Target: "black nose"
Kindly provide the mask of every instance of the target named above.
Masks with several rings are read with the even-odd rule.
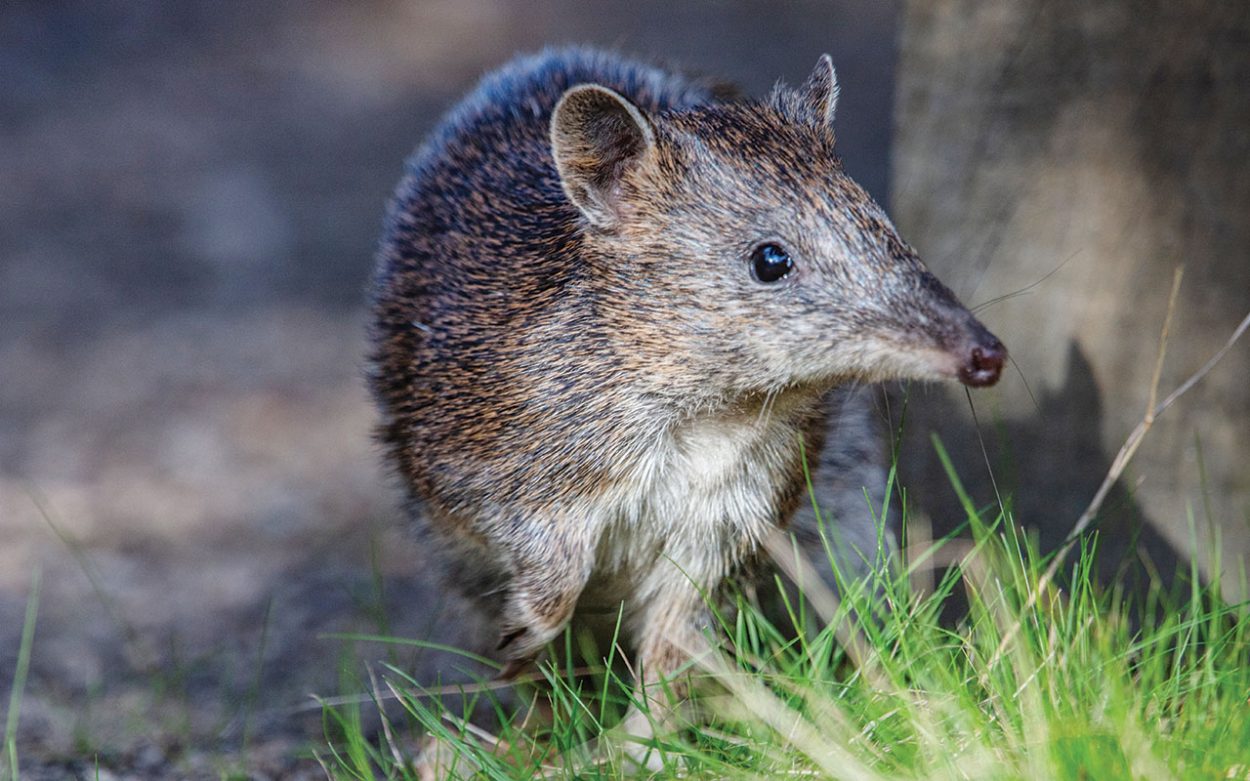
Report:
[[[961,382],[972,387],[986,387],[994,385],[998,380],[1007,357],[1007,350],[998,339],[990,334],[986,333],[970,347],[958,374]]]

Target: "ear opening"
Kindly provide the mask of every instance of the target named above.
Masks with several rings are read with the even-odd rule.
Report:
[[[563,189],[572,203],[597,227],[610,227],[617,221],[621,181],[627,171],[641,162],[655,145],[655,135],[650,121],[638,108],[617,92],[596,84],[585,84],[568,89],[555,107],[550,126],[550,137],[553,156]]]

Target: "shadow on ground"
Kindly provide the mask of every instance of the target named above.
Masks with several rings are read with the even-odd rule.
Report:
[[[936,435],[956,466],[958,479],[988,521],[995,517],[1001,502],[1010,509],[1015,520],[1034,533],[1040,551],[1053,551],[1062,546],[1108,474],[1116,453],[1105,452],[1102,445],[1103,399],[1088,359],[1074,341],[1069,347],[1064,383],[1060,388],[1034,388],[1035,413],[1023,418],[1000,418],[972,397],[977,407],[977,424],[968,423],[968,401],[960,394],[941,389],[913,388],[908,403],[907,423],[900,451],[900,480],[914,499],[912,505],[931,526],[929,532],[936,540],[959,531],[967,517],[950,478],[937,458],[931,437]],[[1131,589],[1144,590],[1155,575],[1166,585],[1172,584],[1182,557],[1155,529],[1131,494],[1131,472],[1113,485],[1090,528],[1097,534],[1097,572],[1105,583],[1116,581]],[[1066,440],[1055,443],[1056,432],[1063,432]]]

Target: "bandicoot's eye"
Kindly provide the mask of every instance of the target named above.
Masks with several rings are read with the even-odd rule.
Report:
[[[760,282],[765,283],[776,282],[791,273],[795,264],[786,250],[776,243],[766,243],[758,247],[752,252],[751,259],[753,276]]]

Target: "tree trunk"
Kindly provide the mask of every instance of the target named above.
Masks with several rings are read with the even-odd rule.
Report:
[[[1044,546],[1065,537],[1125,438],[1144,414],[1174,268],[1186,267],[1159,391],[1162,398],[1208,359],[1250,308],[1250,4],[1238,1],[908,0],[904,12],[896,112],[894,214],[901,230],[940,277],[972,307],[1027,288],[1027,293],[989,306],[980,314],[1008,347],[1018,367],[993,392],[972,394],[999,490],[1012,493],[1017,519],[1039,530]],[[1232,596],[1250,544],[1250,346],[1249,339],[1157,423],[1101,517],[1102,543],[1112,555],[1144,550],[1164,572],[1190,556]],[[979,501],[995,500],[963,392],[917,394],[913,388],[911,437],[904,475],[924,496],[939,532],[959,513],[939,497],[952,494],[927,441],[929,430],[939,431]]]

